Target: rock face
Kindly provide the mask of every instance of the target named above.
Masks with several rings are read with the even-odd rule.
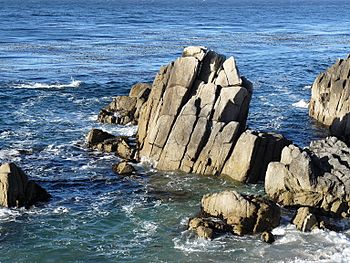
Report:
[[[310,208],[306,207],[302,207],[298,209],[292,221],[293,224],[296,225],[297,229],[304,232],[308,232],[312,230],[313,229],[318,227],[318,221],[316,215],[315,215],[311,212]]]
[[[231,155],[227,160],[223,168],[222,173],[227,175],[236,180],[242,182],[254,183],[258,181],[264,181],[268,164],[272,161],[280,161],[281,153],[284,147],[289,145],[291,142],[286,139],[281,135],[272,133],[259,133],[248,130],[239,137]]]
[[[49,200],[51,196],[39,185],[32,181],[29,181],[27,175],[18,167],[13,163],[5,163],[0,166],[0,205],[6,207],[29,207],[39,202],[45,202]]]
[[[263,198],[240,194],[234,191],[226,191],[218,193],[210,194],[203,196],[201,203],[202,209],[202,215],[221,219],[225,222],[226,226],[221,229],[229,229],[234,234],[239,235],[260,233],[271,229],[278,226],[280,221],[280,208],[275,203]]]
[[[148,100],[141,108],[140,113],[138,132],[138,140],[140,148],[140,156],[156,163],[156,168],[163,170],[181,170],[187,172],[206,174],[220,174],[223,167],[241,133],[245,130],[247,117],[252,91],[252,84],[240,75],[233,57],[226,59],[225,57],[203,47],[189,47],[184,49],[183,56],[166,66],[161,68],[153,83]]]
[[[138,159],[137,154],[136,146],[132,144],[129,138],[121,136],[115,136],[113,135],[98,129],[92,129],[88,134],[86,139],[87,141],[88,147],[99,150],[100,151],[112,153],[113,151],[118,156],[126,160],[134,160]]]
[[[141,109],[143,105],[147,100],[150,92],[151,85],[146,83],[137,83],[132,87],[130,91],[129,96],[119,96],[115,97],[111,103],[107,106],[101,110],[98,116],[98,121],[106,123],[125,124],[131,123],[136,125],[138,122],[139,114]]]
[[[121,175],[129,175],[135,172],[135,168],[132,165],[125,161],[122,161],[122,162],[115,164],[112,166],[112,170],[118,174]]]
[[[282,154],[280,162],[273,162],[268,165],[265,181],[265,191],[272,199],[284,206],[306,206],[315,208],[322,213],[345,217],[350,215],[349,204],[350,206],[350,150],[345,143],[334,137],[325,138],[327,139],[311,142],[309,148],[303,150],[293,145],[284,148]]]
[[[331,133],[346,140],[346,142],[350,142],[350,115],[349,117],[350,109],[350,55],[345,59],[341,59],[324,72],[319,75],[313,83],[311,99],[309,106],[309,115],[322,123],[331,127]]]

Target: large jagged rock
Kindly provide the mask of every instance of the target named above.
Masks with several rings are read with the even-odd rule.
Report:
[[[136,145],[127,137],[123,136],[115,136],[99,129],[92,129],[88,134],[86,138],[87,142],[89,148],[95,149],[103,152],[114,153],[118,156],[126,160],[138,160]]]
[[[129,96],[119,96],[115,97],[111,103],[107,106],[101,110],[98,116],[98,121],[106,123],[125,124],[131,123],[136,125],[138,122],[139,114],[141,109],[143,105],[147,100],[150,92],[151,85],[147,83],[137,83],[132,87],[130,91]]]
[[[161,68],[153,83],[148,100],[141,108],[140,113],[138,132],[138,139],[140,150],[140,157],[152,161],[159,170],[181,170],[187,172],[206,174],[220,174],[223,167],[239,136],[246,129],[246,122],[252,91],[252,84],[239,74],[234,58],[227,58],[203,47],[187,47],[180,58],[166,66]]]
[[[350,148],[343,142],[334,137],[329,137],[325,139],[311,142],[310,147],[304,150],[292,145],[284,148],[282,154],[280,162],[273,162],[268,165],[265,181],[265,191],[271,198],[280,204],[286,206],[304,206],[316,208],[320,213],[346,217],[350,216]]]
[[[292,143],[286,139],[281,135],[273,133],[260,133],[248,130],[239,137],[239,138],[230,157],[227,160],[223,168],[222,173],[238,181],[243,182],[255,183],[259,181],[264,181],[268,164],[272,161],[280,161],[281,153],[284,147]]]
[[[0,205],[6,207],[29,207],[39,202],[45,202],[49,200],[51,196],[41,186],[34,182],[29,180],[26,174],[17,166],[13,163],[5,163],[0,166]]]
[[[220,229],[230,229],[231,232],[238,235],[261,233],[265,231],[269,231],[278,226],[280,221],[280,208],[275,203],[263,198],[240,194],[234,191],[225,191],[220,193],[208,194],[203,197],[201,203],[203,217],[212,217],[221,219],[225,222],[226,226]],[[206,227],[210,227],[210,224],[207,224]]]
[[[330,127],[331,134],[340,137],[348,143],[350,142],[350,97],[349,99],[350,91],[350,55],[345,59],[341,59],[317,77],[312,86],[311,100],[309,106],[309,115],[322,123]]]

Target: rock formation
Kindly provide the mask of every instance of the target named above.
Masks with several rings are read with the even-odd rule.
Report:
[[[308,232],[315,228],[318,228],[318,221],[316,215],[312,213],[310,208],[308,207],[302,207],[298,209],[292,221],[292,222],[296,227],[299,230],[304,232]]]
[[[0,205],[6,207],[29,207],[39,202],[45,202],[49,200],[51,196],[41,186],[34,182],[29,180],[26,174],[17,166],[13,163],[5,163],[0,166]]]
[[[333,65],[324,72],[318,75],[312,86],[311,100],[309,106],[309,115],[322,123],[329,126],[332,134],[341,138],[348,142],[350,138],[350,118],[349,114],[350,112],[350,55],[345,59],[340,59]]]
[[[122,124],[124,125],[129,123],[136,124],[138,123],[139,113],[143,105],[147,100],[150,92],[151,84],[143,83],[137,83],[132,87],[130,91],[129,96],[119,96],[115,97],[111,103],[100,111],[98,118],[99,122],[109,123]]]
[[[124,161],[117,163],[112,166],[112,170],[116,173],[120,175],[130,175],[135,172],[135,168],[132,165],[125,161]]]
[[[334,137],[329,137],[325,139],[311,142],[309,148],[303,150],[293,145],[284,148],[282,154],[280,162],[273,162],[268,165],[265,181],[265,191],[271,198],[280,204],[286,206],[304,206],[317,208],[320,213],[346,217],[350,215],[349,204],[350,206],[350,148],[343,142]]]
[[[99,129],[92,129],[87,136],[87,143],[90,148],[105,152],[114,153],[123,159],[128,160],[137,160],[137,154],[136,145],[128,137],[122,136],[115,136]]]
[[[286,139],[281,135],[273,133],[258,133],[247,129],[239,138],[230,156],[227,160],[223,168],[222,173],[238,181],[243,182],[255,183],[259,181],[264,181],[268,164],[273,161],[280,161],[281,153],[284,147],[289,145],[291,142]]]
[[[155,162],[158,169],[165,170],[180,170],[188,172],[211,174],[219,174],[229,154],[242,131],[244,131],[252,92],[252,84],[239,74],[234,58],[227,58],[203,47],[189,47],[184,50],[182,57],[166,66],[161,68],[153,83],[148,100],[142,108],[140,113],[138,135],[138,139],[140,147],[140,156]]]
[[[201,202],[201,215],[194,223],[193,218],[189,224],[189,229],[195,229],[199,226],[203,226],[207,228],[211,228],[214,232],[218,231],[228,231],[236,235],[255,234],[270,230],[279,225],[280,219],[280,208],[275,203],[263,198],[240,194],[234,191],[226,191],[218,193],[204,195]]]
[[[115,123],[126,123],[132,120],[139,123],[137,133],[139,157],[149,161],[161,170],[179,170],[189,173],[195,173],[209,175],[227,175],[238,181],[253,183],[264,180],[268,162],[279,160],[283,147],[291,143],[282,136],[272,133],[262,133],[251,131],[246,131],[246,123],[252,92],[252,84],[246,79],[240,75],[233,57],[227,59],[223,56],[205,48],[192,46],[184,49],[182,56],[175,61],[160,69],[152,85],[139,83],[133,86],[128,96],[119,96],[107,107],[101,110],[99,121]],[[113,136],[104,142],[100,142],[92,147],[106,151],[114,151],[118,144]]]

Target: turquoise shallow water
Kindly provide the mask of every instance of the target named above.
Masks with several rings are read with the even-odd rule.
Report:
[[[196,239],[190,232],[185,231],[186,220],[198,211],[201,196],[206,193],[227,189],[264,194],[262,185],[238,185],[230,180],[189,175],[159,173],[144,165],[138,167],[140,177],[118,178],[111,170],[111,165],[118,161],[117,157],[87,150],[84,143],[87,132],[95,126],[119,134],[133,135],[136,127],[103,125],[96,122],[98,110],[110,101],[113,96],[127,93],[131,85],[139,81],[152,81],[159,67],[176,58],[186,45],[205,45],[221,53],[236,56],[240,71],[255,84],[248,123],[252,129],[279,131],[302,147],[311,140],[324,136],[326,131],[307,116],[307,109],[300,107],[310,97],[310,85],[318,73],[349,52],[350,35],[349,6],[347,1],[282,1],[276,0],[246,1],[179,1],[175,2],[126,0],[94,1],[0,0],[0,162],[14,161],[54,196],[50,203],[29,210],[17,209],[0,209],[0,262],[259,262],[263,261],[284,262],[316,261],[320,262],[346,262],[350,255],[349,230],[338,233],[321,231],[307,234],[297,232],[288,222],[288,215],[284,215],[283,225],[274,231],[278,238],[273,246],[261,243],[258,236],[239,237],[225,236],[211,242]]]

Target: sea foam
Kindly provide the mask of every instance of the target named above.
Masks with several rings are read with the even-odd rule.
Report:
[[[70,83],[44,83],[32,82],[20,84],[17,84],[13,87],[17,88],[28,89],[54,89],[73,88],[79,88],[83,81],[75,80],[72,77]]]

